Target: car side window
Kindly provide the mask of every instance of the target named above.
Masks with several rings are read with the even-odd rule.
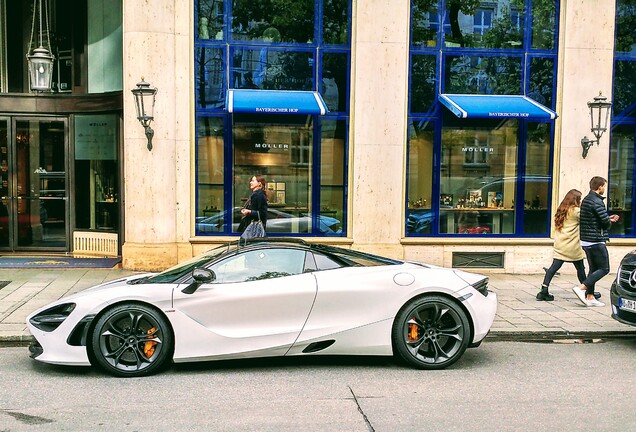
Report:
[[[302,273],[305,265],[305,251],[295,249],[273,248],[263,248],[265,249],[247,251],[228,258],[211,266],[210,269],[214,271],[216,275],[216,279],[214,283],[227,283],[246,282],[274,278],[283,277]]]
[[[328,270],[342,267],[342,264],[336,261],[331,258],[321,254],[315,252],[314,257],[317,269],[318,270]]]

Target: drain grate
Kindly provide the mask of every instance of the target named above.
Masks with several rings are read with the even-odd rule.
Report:
[[[0,289],[4,288],[5,287],[11,283],[13,281],[0,281]]]

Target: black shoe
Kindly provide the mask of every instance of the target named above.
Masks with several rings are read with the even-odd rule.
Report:
[[[601,298],[601,293],[599,292],[594,292],[594,296],[596,300],[597,298],[597,300]]]
[[[554,300],[554,296],[550,294],[549,293],[547,289],[548,288],[542,288],[542,290],[536,295],[536,299],[539,301],[552,301]]]

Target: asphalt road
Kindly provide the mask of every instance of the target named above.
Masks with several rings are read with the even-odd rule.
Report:
[[[111,378],[92,368],[76,368],[45,365],[29,359],[25,347],[0,348],[0,431],[392,431],[622,431],[636,430],[633,401],[636,396],[636,375],[633,367],[636,356],[636,339],[582,342],[566,341],[554,343],[502,342],[486,341],[480,348],[469,350],[457,364],[445,371],[420,371],[397,365],[389,358],[307,358],[212,362],[176,366],[157,376],[133,379]]]

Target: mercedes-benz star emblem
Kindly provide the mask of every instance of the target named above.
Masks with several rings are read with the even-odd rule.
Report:
[[[633,270],[630,275],[629,279],[629,283],[630,287],[635,288],[636,288],[636,270]]]

